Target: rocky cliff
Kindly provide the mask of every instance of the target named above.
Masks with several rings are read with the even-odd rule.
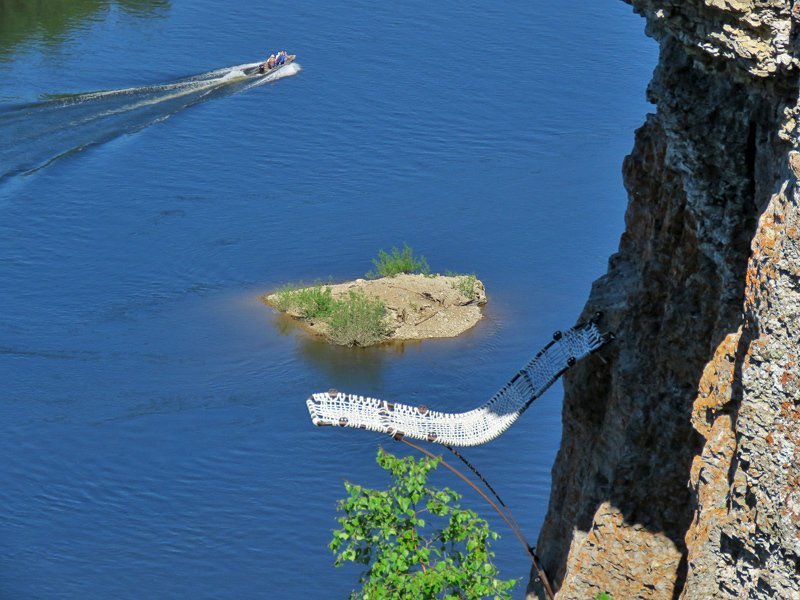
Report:
[[[608,273],[594,284],[585,312],[603,311],[618,341],[571,371],[566,379],[562,443],[554,469],[549,511],[537,545],[541,560],[560,598],[590,599],[607,590],[616,599],[800,598],[800,194],[797,181],[800,171],[797,137],[800,6],[786,0],[630,0],[635,10],[646,18],[646,32],[660,43],[660,58],[647,93],[657,109],[636,133],[634,149],[622,165],[629,201],[619,252],[610,258]],[[544,597],[532,580],[529,597]]]

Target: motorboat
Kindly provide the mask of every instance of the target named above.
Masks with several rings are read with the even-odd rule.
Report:
[[[282,68],[294,62],[296,58],[296,54],[287,54],[284,61],[271,67],[268,67],[267,60],[253,67],[244,70],[246,75],[263,75],[275,73]]]

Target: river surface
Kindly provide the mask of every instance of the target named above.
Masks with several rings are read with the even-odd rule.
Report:
[[[207,0],[7,0],[0,10],[0,598],[342,598],[357,585],[357,568],[334,569],[327,546],[345,479],[373,486],[387,483],[373,459],[378,445],[403,453],[406,448],[372,432],[313,428],[304,402],[309,393],[332,388],[449,411],[467,410],[485,401],[549,339],[553,330],[572,326],[622,232],[626,199],[619,168],[648,109],[644,89],[656,59],[657,46],[643,35],[643,22],[623,2],[375,2],[301,0],[282,6],[248,0],[232,3]],[[258,296],[288,281],[360,277],[379,250],[407,242],[437,270],[475,273],[486,283],[489,299],[483,322],[458,339],[358,350],[334,348],[310,339],[259,302]],[[534,544],[545,513],[560,431],[561,384],[554,386],[501,439],[464,453],[489,478]],[[514,537],[479,498],[442,469],[433,484],[453,487],[504,536],[494,547],[502,576],[522,578],[514,597],[522,597],[530,563]],[[242,80],[241,69],[282,47],[300,57],[281,77]]]

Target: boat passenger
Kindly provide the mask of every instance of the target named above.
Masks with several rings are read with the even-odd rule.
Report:
[[[284,65],[288,54],[284,51],[279,51],[276,57],[276,64],[278,65]]]
[[[276,59],[274,53],[265,61],[258,66],[258,73],[265,73],[271,69],[275,66],[275,61]]]

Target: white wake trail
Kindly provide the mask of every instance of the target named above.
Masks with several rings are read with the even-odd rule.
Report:
[[[301,69],[297,63],[291,63],[266,74],[258,73],[256,69],[261,62],[251,62],[217,69],[161,84],[53,96],[42,102],[2,108],[0,112],[0,139],[13,140],[12,144],[0,145],[0,180],[14,174],[33,172],[57,159],[89,146],[101,144],[121,135],[139,131],[198,103],[235,94],[297,74]]]

